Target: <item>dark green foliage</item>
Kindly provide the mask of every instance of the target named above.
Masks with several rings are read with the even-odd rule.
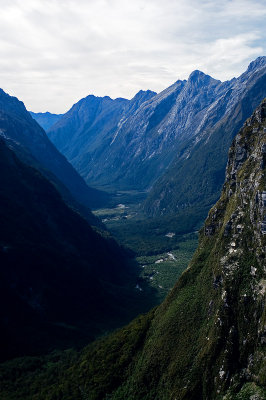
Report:
[[[184,234],[197,231],[202,224],[204,218],[204,214],[201,209],[196,208],[192,211],[189,211],[179,215],[169,217],[169,216],[154,218],[145,218],[141,215],[136,218],[124,220],[106,222],[107,227],[116,239],[126,247],[134,251],[138,255],[154,255],[178,248],[178,244]],[[164,236],[170,232],[175,233],[175,236],[171,238]]]

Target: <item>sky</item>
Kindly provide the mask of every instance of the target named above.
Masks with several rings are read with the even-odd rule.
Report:
[[[198,69],[219,80],[228,80],[243,73],[250,62],[259,56],[266,55],[266,0],[261,0],[11,0],[0,0],[0,88],[23,101],[28,110],[40,112],[64,113],[78,100],[88,95],[132,98],[139,90],[152,90],[159,92],[179,79],[186,79],[193,70]]]

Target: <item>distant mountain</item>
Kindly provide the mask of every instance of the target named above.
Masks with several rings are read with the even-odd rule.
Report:
[[[49,112],[41,113],[30,112],[31,115],[45,131],[46,131],[51,128],[51,126],[57,122],[62,116],[64,114],[53,114]]]
[[[2,90],[0,90],[0,135],[4,138],[12,140],[16,145],[21,147],[40,163],[43,168],[53,173],[67,188],[76,200],[84,206],[89,207],[97,206],[106,199],[106,194],[88,187],[84,181],[72,166],[50,141],[44,131],[27,111],[23,103],[16,98],[8,95]]]
[[[166,299],[159,307],[136,319],[126,327],[88,346],[76,355],[65,354],[59,360],[53,355],[44,359],[27,359],[4,365],[0,368],[2,379],[2,397],[6,399],[29,400],[36,397],[40,400],[64,399],[75,400],[89,399],[96,400],[110,399],[123,400],[264,400],[266,395],[265,374],[265,308],[266,278],[265,271],[266,249],[266,100],[256,110],[236,136],[230,149],[225,181],[220,199],[210,211],[200,235],[199,246],[190,264]]]
[[[187,81],[178,81],[158,95],[152,92],[140,92],[130,102],[122,99],[98,98],[90,96],[76,104],[48,131],[48,135],[53,142],[75,167],[88,183],[126,190],[149,190],[159,178],[144,207],[147,214],[154,216],[174,213],[191,205],[202,203],[206,206],[205,211],[217,200],[224,177],[227,152],[232,139],[245,120],[266,95],[265,80],[266,58],[261,56],[251,64],[246,72],[239,77],[222,83],[199,71],[192,72]]]
[[[0,302],[0,318],[1,360],[21,355],[39,353],[57,348],[77,346],[86,343],[101,333],[126,323],[144,309],[143,299],[136,290],[136,270],[127,264],[127,256],[123,249],[105,233],[105,237],[94,231],[84,219],[65,204],[56,188],[36,169],[23,163],[7,145],[4,140],[0,138]]]
[[[55,145],[68,159],[85,179],[87,182],[102,183],[109,183],[110,179],[106,178],[114,173],[114,167],[111,166],[110,151],[109,149],[113,150],[112,143],[115,139],[118,127],[122,127],[129,115],[133,115],[142,103],[154,97],[156,93],[149,91],[139,91],[131,101],[120,98],[113,100],[109,97],[96,97],[91,95],[81,100],[72,107],[47,133],[50,139]]]
[[[248,70],[238,78],[224,83],[219,83],[216,88],[217,95],[205,110],[200,120],[192,123],[188,118],[186,122],[191,131],[177,149],[173,162],[153,187],[144,205],[145,210],[149,215],[158,216],[169,214],[174,214],[199,207],[203,210],[203,218],[207,213],[208,209],[219,197],[224,178],[228,150],[231,142],[244,122],[252,113],[266,95],[266,57],[260,57],[249,65]],[[202,74],[194,73],[193,77],[198,76],[198,80],[192,85],[200,85],[198,90],[201,91]]]

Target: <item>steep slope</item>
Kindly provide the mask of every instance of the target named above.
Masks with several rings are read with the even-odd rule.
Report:
[[[118,123],[125,108],[129,100],[124,99],[117,99],[113,100],[109,97],[96,97],[91,94],[77,103],[65,114],[63,118],[48,131],[48,135],[50,139],[61,152],[72,162],[75,158],[79,156],[81,152],[86,152],[88,145],[98,140],[98,134],[102,134],[103,136],[111,130]]]
[[[22,146],[42,165],[43,169],[50,171],[66,186],[76,200],[87,207],[92,207],[98,204],[105,199],[106,195],[87,186],[83,180],[69,162],[58,151],[48,138],[44,131],[30,115],[27,111],[23,103],[16,98],[8,95],[2,90],[0,90],[0,135],[5,138],[10,139]]]
[[[157,216],[177,213],[185,210],[192,210],[200,205],[203,217],[207,214],[208,209],[218,198],[224,179],[228,148],[239,129],[266,95],[266,57],[261,57],[252,63],[244,74],[231,82],[225,93],[212,104],[207,110],[203,121],[197,129],[197,135],[183,145],[169,168],[153,187],[144,205],[146,213],[153,216]]]
[[[49,130],[53,124],[54,125],[63,115],[64,114],[53,114],[49,112],[41,113],[30,112],[31,115],[45,131]]]
[[[87,181],[96,174],[101,172],[104,167],[102,161],[105,165],[109,156],[108,149],[116,134],[117,127],[121,127],[124,123],[126,118],[134,113],[140,106],[145,101],[153,97],[156,93],[149,91],[140,91],[130,101],[125,99],[120,98],[113,100],[109,97],[96,97],[91,95],[81,100],[76,104],[47,132],[50,139],[55,145],[68,159],[77,169]],[[90,180],[99,184],[98,180],[93,178]]]
[[[210,211],[200,235],[199,246],[191,263],[162,305],[145,316],[138,318],[125,328],[89,346],[75,359],[59,362],[55,360],[52,368],[46,367],[49,357],[42,365],[36,360],[28,360],[24,364],[26,374],[16,380],[16,390],[13,382],[5,383],[2,395],[7,399],[54,399],[75,400],[87,398],[94,400],[110,399],[115,400],[228,400],[265,399],[266,391],[265,331],[266,199],[266,101],[264,101],[247,122],[236,137],[230,150],[225,182],[220,199]],[[5,365],[9,374],[21,376],[22,364]],[[38,365],[34,375],[30,372],[33,365]],[[2,372],[3,380],[7,376]],[[44,388],[43,382],[49,382]]]
[[[154,188],[145,206],[145,211],[150,215],[158,216],[177,211],[177,207],[183,208],[197,200],[195,194],[203,192],[200,201],[206,203],[208,207],[216,201],[224,178],[226,155],[233,138],[244,122],[266,95],[265,85],[266,57],[260,57],[251,64],[246,72],[238,78],[225,82],[220,82],[199,71],[192,72],[187,81],[178,81],[161,93],[147,98],[132,112],[128,112],[126,106],[123,112],[112,121],[112,129],[108,126],[108,135],[100,133],[103,129],[99,119],[97,128],[92,135],[89,131],[83,136],[83,141],[77,139],[74,125],[71,140],[65,140],[65,147],[56,141],[58,137],[68,136],[67,126],[71,126],[74,116],[69,121],[60,131],[54,126],[49,134],[52,140],[78,170],[88,183],[127,190],[131,189],[146,190],[151,188],[155,181],[163,175],[168,167],[174,162],[173,166]],[[223,150],[217,160],[217,151],[221,146]],[[171,191],[173,186],[173,197]]]
[[[136,269],[128,265],[125,252],[107,234],[103,237],[92,229],[86,221],[66,205],[53,185],[37,170],[21,162],[1,138],[0,143],[0,297],[1,304],[0,317],[1,359],[26,354],[38,353],[52,349],[84,344],[103,331],[114,328],[128,321],[143,308],[143,299],[136,290]]]

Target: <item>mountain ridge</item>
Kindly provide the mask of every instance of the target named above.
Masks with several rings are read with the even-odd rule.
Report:
[[[228,82],[222,83],[224,93],[219,101],[210,106],[201,124],[196,131],[196,135],[182,145],[175,159],[165,172],[154,185],[144,204],[144,208],[147,214],[155,216],[174,213],[185,208],[192,208],[198,202],[205,204],[204,216],[209,206],[216,201],[224,178],[227,152],[232,140],[241,126],[261,100],[266,96],[266,56],[259,61],[260,69],[250,68],[237,79],[231,81],[234,89],[228,87]]]
[[[255,85],[260,76],[265,73],[266,57],[261,57],[254,61],[242,75],[229,81],[222,82],[211,77],[198,70],[193,71],[187,80],[179,80],[159,94],[155,94],[141,103],[132,113],[127,114],[126,108],[122,117],[120,113],[110,126],[102,134],[100,124],[95,132],[93,142],[89,132],[82,128],[82,141],[76,141],[74,132],[67,131],[72,138],[66,138],[63,145],[56,142],[69,123],[65,117],[65,127],[60,133],[56,126],[52,127],[48,133],[49,137],[68,158],[88,183],[101,187],[110,187],[117,190],[150,190],[171,166],[185,149],[193,148],[193,142],[199,142],[205,136],[207,129],[210,135],[211,130],[241,101],[244,95],[246,85]],[[144,210],[150,215],[156,214],[156,210],[151,211],[151,198],[144,206]],[[266,92],[261,89],[257,95],[255,107],[259,105]],[[250,114],[244,114],[237,130],[255,108],[251,108]],[[232,132],[228,141],[228,148],[223,156],[224,160],[232,138]],[[225,169],[225,164],[220,169]]]
[[[41,112],[37,113],[30,111],[29,111],[31,115],[45,131],[49,130],[64,114],[53,114],[49,112],[45,112],[43,113]]]
[[[107,196],[101,192],[88,187],[84,181],[73,167],[59,151],[55,147],[48,138],[45,132],[31,116],[26,109],[23,103],[15,97],[10,96],[2,90],[0,92],[0,134],[3,138],[12,140],[18,146],[20,146],[42,165],[43,171],[47,170],[54,174],[67,188],[76,200],[87,207],[91,207],[103,201]]]
[[[25,385],[25,379],[16,381],[16,388],[11,378],[3,387],[2,393],[8,399],[28,400],[37,395],[40,400],[60,399],[73,400],[88,398],[95,400],[109,399],[116,400],[243,400],[251,399],[263,400],[266,394],[265,355],[265,309],[266,207],[266,100],[264,100],[242,127],[230,147],[225,180],[220,198],[210,211],[200,234],[199,245],[191,262],[163,303],[147,314],[139,317],[124,328],[88,346],[80,353],[62,363],[54,360],[54,368],[47,371],[49,356],[39,367],[37,376],[30,373],[31,363],[38,364],[38,360],[28,360],[29,365],[23,373],[28,384],[23,393],[23,397],[19,397],[19,387]],[[6,366],[11,376],[21,373],[22,369],[11,364]],[[49,382],[45,387],[43,382]]]

